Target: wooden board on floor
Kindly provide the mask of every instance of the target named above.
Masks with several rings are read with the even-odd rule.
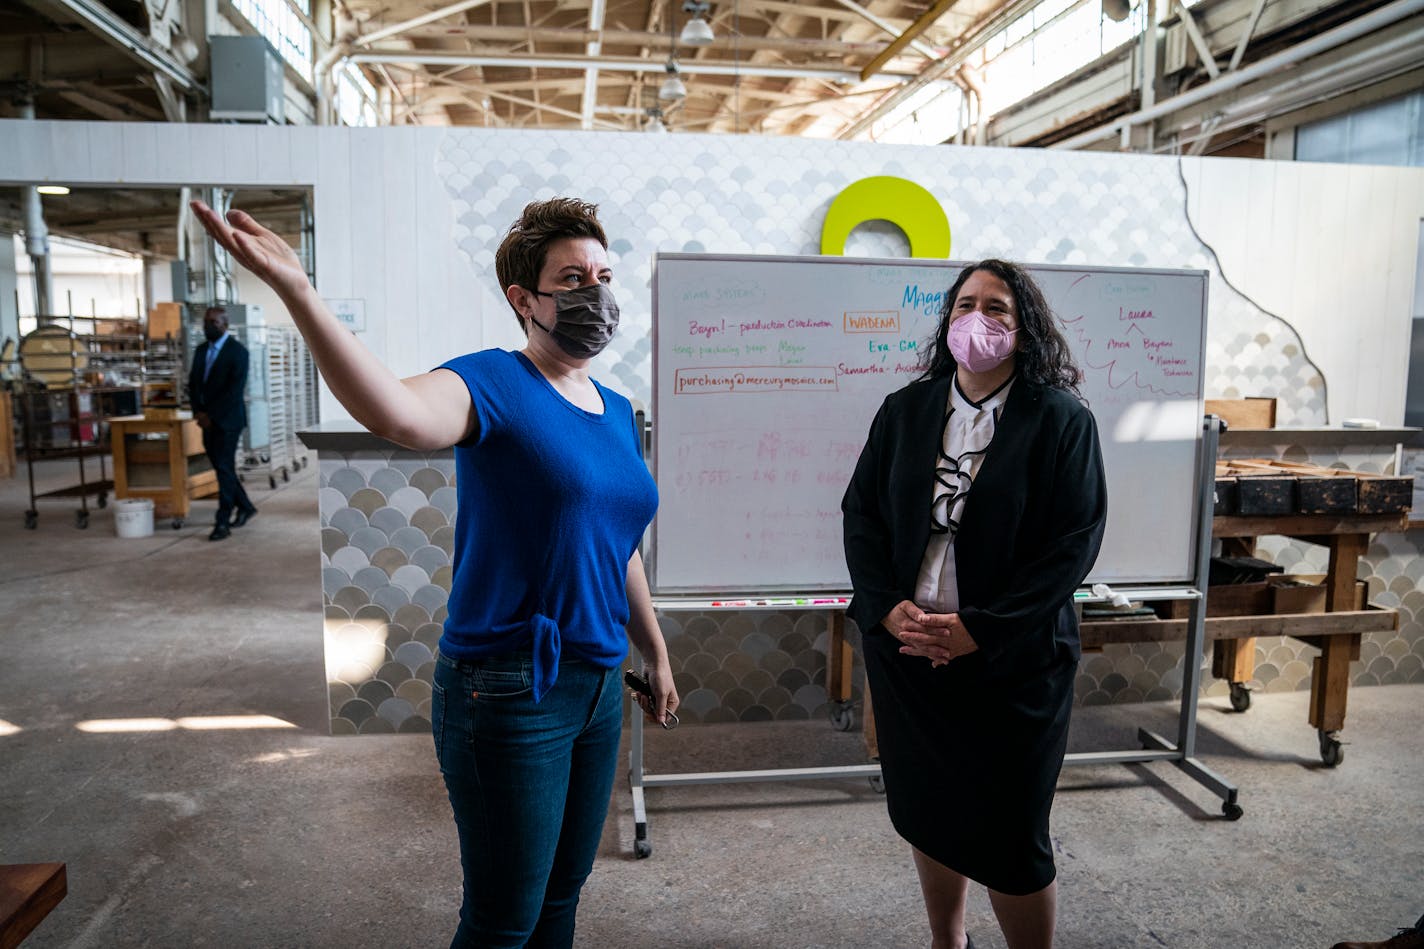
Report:
[[[67,881],[65,864],[61,863],[0,865],[0,949],[15,949],[67,894]]]

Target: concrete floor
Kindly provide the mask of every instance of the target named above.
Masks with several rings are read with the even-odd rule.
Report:
[[[452,824],[429,740],[418,736],[328,738],[322,650],[315,477],[311,467],[277,490],[253,490],[261,515],[223,544],[205,541],[213,502],[200,502],[189,527],[129,541],[114,537],[110,512],[96,512],[86,532],[74,527],[70,503],[43,503],[37,531],[20,528],[27,501],[23,471],[0,491],[0,863],[65,861],[70,893],[25,947],[426,947],[446,944],[458,908],[459,870]],[[1168,764],[1077,767],[1065,771],[1055,811],[1061,894],[1060,947],[1326,947],[1343,938],[1381,939],[1424,913],[1424,686],[1369,687],[1352,692],[1346,762],[1335,770],[1320,765],[1303,693],[1259,695],[1249,713],[1234,714],[1222,698],[1203,702],[1199,743],[1202,760],[1240,787],[1244,819],[1220,820],[1218,800]],[[631,808],[624,779],[610,805],[602,851],[580,911],[579,945],[594,947],[921,947],[929,944],[907,847],[890,830],[882,799],[862,780],[723,785],[649,791],[653,857],[633,860]],[[659,772],[860,763],[862,735],[812,723],[690,727],[651,736],[647,768]],[[1139,724],[1174,733],[1175,706],[1153,704],[1082,709],[1074,717],[1074,750],[1129,749]],[[970,931],[979,947],[1003,946],[982,890],[971,894]],[[271,715],[289,728],[199,729],[205,716]],[[79,722],[156,718],[167,731],[95,733],[76,729]],[[70,469],[44,468],[45,484],[67,483]]]

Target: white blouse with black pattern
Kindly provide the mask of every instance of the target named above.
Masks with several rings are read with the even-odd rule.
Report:
[[[928,612],[951,613],[959,611],[959,601],[954,551],[954,540],[973,481],[991,442],[1013,381],[1012,377],[978,403],[971,401],[962,393],[957,378],[951,387],[934,476],[930,534],[917,579],[914,603]]]

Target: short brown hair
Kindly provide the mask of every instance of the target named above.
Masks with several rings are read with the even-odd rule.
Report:
[[[551,243],[566,238],[594,238],[607,250],[609,241],[597,217],[597,205],[575,198],[555,198],[529,203],[512,225],[497,250],[495,260],[496,274],[502,291],[506,292],[512,284],[535,290]]]

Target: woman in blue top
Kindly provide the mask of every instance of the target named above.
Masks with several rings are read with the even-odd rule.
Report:
[[[459,357],[426,374],[399,380],[326,309],[290,246],[242,211],[230,211],[226,221],[198,201],[193,209],[213,238],[282,297],[334,396],[371,432],[418,451],[455,447],[458,500],[453,578],[433,686],[432,723],[436,751],[458,827],[465,893],[453,947],[571,946],[579,892],[593,864],[613,784],[621,724],[619,670],[631,639],[647,665],[653,698],[642,703],[649,717],[662,723],[679,703],[637,546],[657,507],[656,489],[645,467],[629,401],[590,378],[587,364],[610,340],[618,322],[604,233],[593,205],[572,198],[528,204],[496,252],[496,276],[528,339],[522,351],[489,350]]]

